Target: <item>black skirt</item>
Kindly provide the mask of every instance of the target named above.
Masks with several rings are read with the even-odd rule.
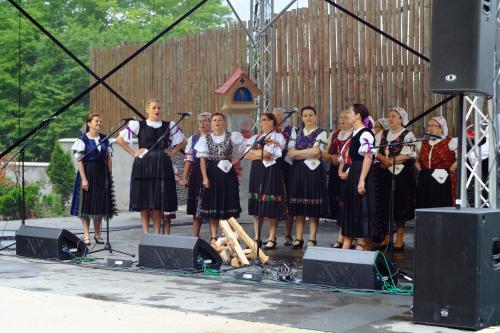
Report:
[[[342,181],[341,191],[342,201],[342,207],[340,210],[339,224],[342,229],[342,235],[355,238],[372,237],[377,236],[377,226],[375,182],[371,170],[367,175],[365,179],[365,186],[366,194],[362,195],[358,194],[358,185],[362,169],[363,160],[359,161],[354,161],[349,168],[349,175],[346,181]]]
[[[452,191],[450,179],[451,175],[449,174],[445,182],[442,185],[431,176],[435,169],[423,169],[419,172],[417,191],[417,208],[452,207]]]
[[[200,165],[200,159],[195,159],[191,164],[191,168],[189,177],[188,182],[187,210],[187,214],[190,215],[196,216],[202,183],[203,178],[202,177]]]
[[[161,210],[165,212],[173,212],[177,211],[177,195],[175,179],[173,167],[170,157],[162,151],[158,150],[151,150],[142,158],[135,158],[132,171],[130,195],[130,211]]]
[[[339,223],[339,218],[340,212],[339,204],[341,193],[341,180],[338,175],[338,165],[333,165],[331,162],[330,164],[328,182],[328,187],[329,209],[329,218],[335,220]]]
[[[406,221],[413,219],[415,215],[416,199],[416,186],[414,160],[410,160],[404,163],[405,167],[400,173],[401,174],[395,176],[394,209],[394,224],[396,228],[400,227],[404,227]],[[392,173],[389,171],[381,168],[378,177],[380,189],[379,195],[380,197],[378,201],[381,207],[380,216],[381,220],[379,223],[380,227],[384,228],[386,233],[388,233],[388,224],[390,209],[391,185]]]
[[[253,160],[251,166],[249,184],[248,215],[272,218],[280,218],[283,216],[284,208],[284,189],[282,171],[281,166],[277,163],[267,167],[264,166],[261,160]]]
[[[326,176],[324,166],[324,162],[321,161],[320,165],[314,170],[309,169],[303,160],[294,160],[291,167],[289,183],[289,214],[292,216],[306,216],[314,218],[326,217],[328,209],[326,181]]]
[[[74,186],[71,210],[71,214],[82,218],[93,219],[111,219],[113,215],[117,214],[116,204],[112,177],[110,173],[106,162],[101,160],[84,161],[84,167],[85,173],[89,186],[87,191],[81,188],[81,178],[78,172]]]
[[[210,185],[208,189],[203,187],[202,188],[197,215],[205,219],[217,220],[220,219],[227,219],[231,217],[238,218],[241,212],[241,209],[239,197],[239,184],[236,171],[234,167],[227,173],[226,173],[217,167],[219,160],[207,160],[207,175],[209,179]]]

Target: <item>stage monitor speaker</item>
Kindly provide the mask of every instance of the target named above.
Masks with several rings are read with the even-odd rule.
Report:
[[[59,228],[53,228],[29,226],[21,226],[16,233],[16,254],[20,256],[48,259],[53,259],[66,260],[83,256],[87,251],[85,244],[77,236],[65,229]]]
[[[328,285],[342,288],[355,289],[365,289],[380,290],[383,284],[382,277],[377,273],[377,269],[384,276],[388,276],[387,269],[384,259],[378,252],[372,251],[357,251],[331,248],[317,247],[307,247],[303,259],[303,282],[313,284]],[[394,283],[397,284],[397,275],[393,274]]]
[[[222,260],[218,253],[205,241],[197,237],[164,235],[145,234],[139,244],[139,265],[144,267],[174,269],[191,269],[198,270],[202,269],[203,264],[206,263],[209,268],[219,269],[222,264]]]
[[[500,323],[500,210],[464,208],[459,210],[452,208],[435,208],[416,210],[414,313],[414,319],[416,323],[477,330]]]
[[[431,51],[430,76],[430,89],[434,92],[449,94],[467,93],[493,95],[494,76],[497,4],[497,0],[434,0],[432,5]]]

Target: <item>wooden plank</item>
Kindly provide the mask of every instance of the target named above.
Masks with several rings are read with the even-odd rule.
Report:
[[[244,265],[249,265],[249,262],[244,253],[234,231],[231,228],[227,220],[219,220],[219,225],[224,233],[225,236],[231,244],[237,254],[239,261]]]
[[[227,220],[227,221],[232,228],[249,248],[252,252],[257,252],[257,248],[256,243],[245,231],[237,221],[237,220],[231,217],[231,218]],[[266,255],[262,249],[259,249],[259,258],[262,264],[264,264],[268,262],[270,257]]]

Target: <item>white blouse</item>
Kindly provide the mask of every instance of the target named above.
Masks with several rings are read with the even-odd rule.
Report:
[[[410,145],[404,145],[401,150],[400,155],[407,155],[412,158],[416,158],[415,148],[415,144]],[[388,143],[398,138],[405,130],[405,128],[403,128],[396,132],[392,132],[392,130],[389,130],[386,139]],[[417,140],[413,132],[410,131],[404,136],[404,142]],[[377,133],[375,137],[376,146],[380,145],[382,135],[383,131]],[[389,147],[385,147],[385,152],[387,157],[389,154]]]
[[[363,156],[364,156],[368,153],[376,154],[376,148],[373,148],[375,142],[375,138],[370,132],[364,131],[359,138],[360,148],[359,146],[358,153]],[[342,149],[341,153],[339,157],[339,161],[343,161],[342,154],[346,148],[347,150],[349,145],[345,144]],[[359,131],[365,127],[360,127],[362,128],[357,129],[352,132],[352,137],[356,136]]]
[[[452,138],[448,144],[448,148],[451,152],[452,151],[456,152],[458,147],[458,138]],[[433,140],[429,140],[429,145],[433,146],[442,141],[442,139],[431,139]],[[418,142],[415,144],[417,153],[419,154],[421,149],[422,143],[423,142]]]
[[[233,150],[232,155],[232,159],[238,158],[242,155],[244,148],[244,139],[241,133],[237,132],[231,132],[231,142]],[[207,158],[209,155],[208,144],[207,146],[206,136],[201,136],[194,148],[198,152],[198,156]],[[213,141],[216,144],[223,142],[226,134],[225,132],[219,136],[213,135],[215,134],[210,134]]]
[[[85,150],[85,144],[81,139],[77,139],[72,146],[73,157],[76,162],[79,158],[83,157]],[[88,133],[84,134],[90,139],[95,141],[96,145],[96,147],[99,143],[99,136],[95,137],[90,137]],[[108,145],[108,153],[111,157],[112,156],[113,150],[111,145],[112,144]],[[98,146],[97,148],[99,152],[100,150],[101,152],[102,146]],[[111,144],[111,140],[109,140],[110,142]]]
[[[316,138],[315,142],[313,146],[314,147],[319,147],[321,151],[325,151],[327,150],[328,140],[327,133],[326,131],[322,131]],[[290,139],[288,145],[288,149],[293,148],[294,148],[296,143],[297,137],[297,131],[293,130],[291,134]],[[317,127],[309,131],[305,128],[303,128],[304,135],[308,136],[309,135],[315,130],[317,129]]]
[[[339,139],[337,140],[344,141],[346,140],[351,136],[352,132],[352,131],[340,131],[337,138]],[[328,139],[328,144],[330,145],[332,141],[333,137],[333,136],[336,131],[335,131],[333,132],[332,132]]]
[[[284,136],[281,133],[273,132],[267,136],[266,143],[264,147],[264,150],[272,155],[272,160],[276,160],[282,156],[282,151],[285,147],[286,144]],[[250,151],[256,140],[263,138],[266,134],[263,133],[259,135],[255,135],[246,141],[245,152]]]
[[[140,130],[140,125],[139,121],[131,120],[124,129],[120,131],[119,136],[123,138],[125,142],[132,144],[132,136],[135,135],[137,136]],[[176,146],[184,140],[185,136],[181,129],[177,126],[175,126],[175,122],[171,121],[170,120],[169,125],[171,129],[169,137],[172,146]],[[162,121],[154,121],[147,119],[146,121],[146,125],[155,128],[160,128],[162,125]]]

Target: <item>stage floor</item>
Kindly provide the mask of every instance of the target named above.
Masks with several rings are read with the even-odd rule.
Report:
[[[405,296],[372,294],[368,295],[345,293],[311,289],[303,289],[298,285],[271,283],[256,284],[236,281],[228,271],[224,277],[196,276],[182,276],[162,270],[139,269],[125,270],[112,270],[103,264],[106,257],[131,259],[124,255],[116,253],[100,252],[93,255],[98,259],[96,263],[73,264],[16,257],[14,251],[2,250],[0,258],[0,286],[111,301],[206,314],[321,331],[346,332],[441,332],[459,332],[460,330],[413,325],[411,312],[412,296]],[[138,213],[123,212],[111,222],[111,244],[114,249],[137,254],[137,247],[142,235]],[[283,236],[284,220],[280,224],[277,249],[265,252],[271,257],[272,265],[292,261],[300,265],[304,251],[283,246]],[[50,227],[63,227],[81,236],[80,220],[72,217],[62,218],[28,220],[26,224]],[[395,254],[395,259],[402,270],[413,276],[413,229],[408,227],[405,240],[407,246],[404,252]],[[334,222],[321,221],[317,246],[327,246],[336,239],[338,229]],[[191,235],[190,217],[179,213],[173,224],[172,233],[178,235]],[[0,231],[5,230],[3,235],[11,235],[19,226],[19,222],[0,222]],[[250,217],[244,216],[238,220],[250,235],[253,228]],[[203,225],[202,237],[209,240],[208,225]],[[3,241],[2,246],[8,245],[10,241]],[[265,224],[263,235],[268,231]]]

